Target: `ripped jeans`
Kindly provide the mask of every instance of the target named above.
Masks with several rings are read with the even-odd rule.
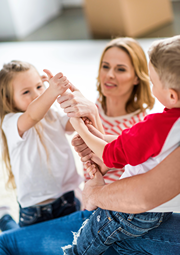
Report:
[[[70,254],[88,255],[97,254],[95,255],[103,254],[111,245],[118,252],[120,245],[120,243],[126,239],[130,239],[139,237],[145,234],[152,229],[158,227],[162,222],[166,221],[170,217],[172,213],[159,213],[147,212],[139,214],[130,214],[122,213],[114,211],[103,210],[99,208],[90,216],[90,218],[85,221],[82,226],[77,233],[74,233],[74,240],[72,245],[68,245],[62,248],[65,254]]]

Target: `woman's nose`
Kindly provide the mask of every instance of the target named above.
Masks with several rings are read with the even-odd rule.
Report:
[[[114,78],[114,71],[111,67],[108,72],[108,76],[112,78]]]

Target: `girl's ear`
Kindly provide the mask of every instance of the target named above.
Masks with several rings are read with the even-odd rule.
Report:
[[[135,85],[139,84],[139,80],[138,76],[135,76],[134,81],[134,85]]]
[[[169,91],[170,101],[172,105],[176,104],[179,99],[179,97],[177,91],[176,91],[173,89],[169,89]]]

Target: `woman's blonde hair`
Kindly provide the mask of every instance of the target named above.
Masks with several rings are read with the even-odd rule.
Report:
[[[137,76],[139,80],[138,84],[134,86],[132,93],[129,99],[126,104],[125,108],[127,112],[127,113],[131,113],[137,110],[140,110],[140,112],[144,112],[147,108],[152,109],[155,101],[154,98],[151,93],[148,73],[148,69],[147,62],[145,54],[143,50],[137,41],[131,38],[126,37],[122,38],[117,38],[110,41],[105,48],[102,54],[100,61],[98,74],[97,81],[97,89],[99,93],[99,99],[101,103],[102,107],[106,114],[107,109],[106,102],[106,98],[103,94],[101,89],[100,78],[100,72],[104,55],[106,51],[111,48],[115,47],[119,48],[124,51],[128,54],[130,58],[135,71],[135,75]]]
[[[179,35],[170,38],[154,41],[148,51],[149,58],[158,75],[160,80],[165,88],[171,88],[180,91],[180,37]]]
[[[6,114],[10,113],[14,113],[21,112],[13,106],[13,90],[12,81],[13,79],[18,73],[27,71],[33,68],[37,71],[34,66],[28,63],[20,61],[14,60],[4,65],[3,66],[3,67],[0,71],[0,124],[2,143],[2,159],[5,164],[6,170],[7,168],[8,179],[7,183],[9,187],[13,187],[14,188],[16,187],[13,174],[11,168],[10,158],[8,148],[6,137],[4,131],[2,130],[2,126],[3,120]],[[40,136],[40,134],[37,128],[36,129],[36,130],[39,136]]]

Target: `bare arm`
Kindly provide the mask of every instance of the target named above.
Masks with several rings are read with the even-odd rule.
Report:
[[[99,207],[103,209],[114,210],[123,212],[128,213],[141,213],[152,209],[168,201],[180,193],[180,166],[179,162],[180,152],[180,147],[179,147],[174,151],[158,165],[150,171],[146,173],[127,178],[120,180],[108,185],[102,185],[102,179],[103,177],[99,174],[93,179],[87,182],[85,185],[83,193],[83,202],[86,209],[91,210],[94,205],[94,208]]]
[[[91,120],[93,125],[102,133],[104,133],[104,129],[103,129],[102,125],[98,112],[96,105],[90,101],[85,98],[77,88],[71,84],[70,90],[71,88],[72,93],[63,93],[65,94],[57,99],[59,100],[57,100],[60,105],[64,110],[65,114],[66,112],[69,117],[87,117]]]
[[[58,96],[65,92],[68,88],[69,81],[60,73],[56,74],[53,78],[53,76],[50,71],[46,70],[44,70],[48,75],[49,76],[49,80],[50,86],[46,89],[44,93],[36,99],[30,103],[26,111],[19,117],[18,122],[18,127],[19,135],[22,136],[24,132],[31,128],[32,127],[38,122],[42,119],[47,112]]]
[[[81,118],[71,118],[70,121],[74,128],[85,142],[92,151],[101,159],[102,159],[102,157],[105,145],[108,143],[104,141],[104,140],[94,135],[88,130],[87,126],[86,126]]]

